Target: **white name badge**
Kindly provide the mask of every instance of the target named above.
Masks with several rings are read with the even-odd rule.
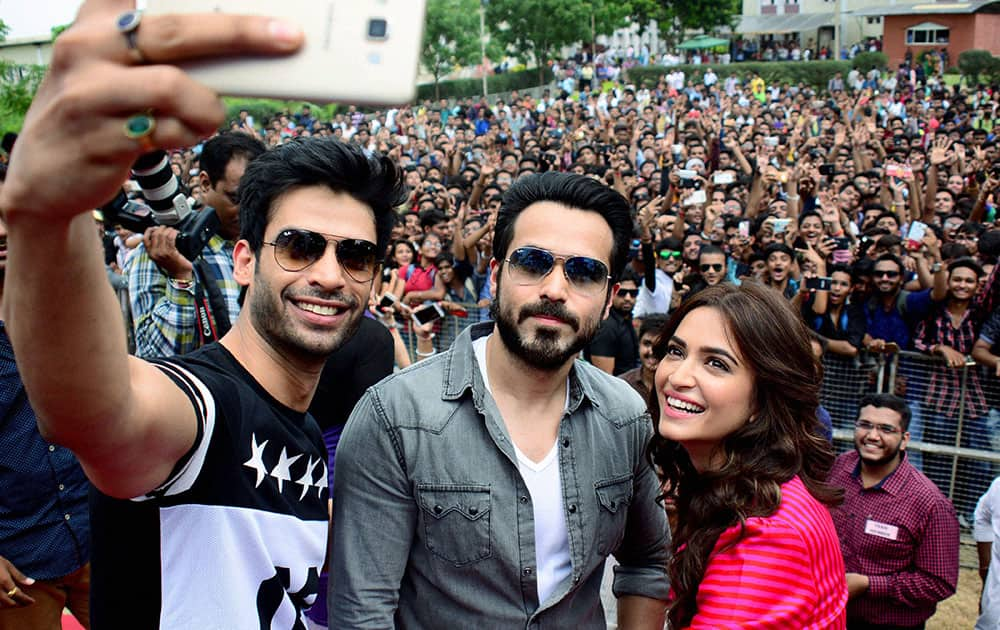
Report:
[[[877,536],[892,540],[897,540],[899,527],[867,519],[865,526],[865,533],[871,535]]]

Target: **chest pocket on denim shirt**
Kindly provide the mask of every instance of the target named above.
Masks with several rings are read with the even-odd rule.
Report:
[[[602,554],[608,554],[616,550],[623,539],[628,509],[633,497],[633,475],[632,472],[598,481],[594,485],[599,505],[598,526],[598,552]]]
[[[426,548],[434,555],[457,566],[462,566],[483,560],[491,556],[490,510],[491,506],[490,486],[485,485],[440,484],[417,484],[417,491]]]

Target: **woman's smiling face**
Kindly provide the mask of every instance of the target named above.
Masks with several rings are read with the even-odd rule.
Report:
[[[716,308],[702,307],[689,312],[677,328],[656,371],[655,382],[660,411],[658,430],[663,437],[679,443],[687,450],[695,466],[701,471],[719,465],[711,458],[720,442],[747,422],[752,412],[754,379],[752,371],[730,337],[728,324]]]

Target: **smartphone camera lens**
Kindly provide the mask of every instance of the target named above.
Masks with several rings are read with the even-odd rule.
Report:
[[[368,23],[368,36],[370,39],[383,40],[387,38],[387,21],[382,18],[371,18]]]

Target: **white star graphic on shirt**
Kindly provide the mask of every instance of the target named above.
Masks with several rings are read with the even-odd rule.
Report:
[[[289,467],[303,455],[300,454],[290,458],[287,455],[286,448],[283,447],[279,457],[279,461],[271,471],[271,476],[277,479],[279,494],[283,489],[283,482],[291,480]]]
[[[262,460],[264,450],[269,440],[264,440],[261,444],[257,445],[255,433],[252,436],[251,448],[252,450],[252,457],[247,461],[243,465],[256,470],[257,474],[255,488],[259,486],[263,479],[268,473],[267,469]]]
[[[314,460],[310,457],[306,472],[295,482],[303,486],[300,497],[300,501],[304,498],[309,489],[313,486],[313,478],[314,470],[321,460],[319,459]]]
[[[329,482],[328,477],[328,469],[326,464],[324,461],[322,474],[316,482],[317,492],[318,498],[321,498],[321,494],[323,489],[328,487]]]

